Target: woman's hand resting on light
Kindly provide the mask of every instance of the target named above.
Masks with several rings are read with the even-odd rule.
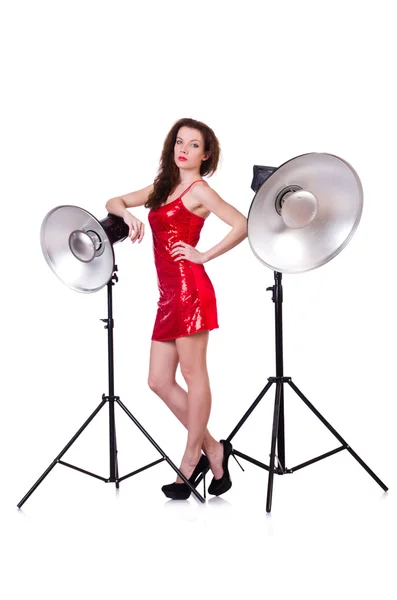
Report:
[[[129,229],[128,237],[130,238],[133,244],[137,239],[139,244],[142,240],[144,235],[145,229],[144,223],[143,223],[133,215],[126,209],[124,212],[123,217],[124,222],[128,225]]]

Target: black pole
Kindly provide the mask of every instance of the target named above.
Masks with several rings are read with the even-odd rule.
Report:
[[[118,487],[117,476],[117,446],[115,424],[114,399],[114,356],[113,333],[114,326],[113,315],[112,286],[119,280],[116,273],[117,267],[115,264],[113,274],[107,285],[108,315],[108,319],[101,319],[106,323],[105,328],[108,332],[108,386],[109,394],[108,398],[109,402],[109,459],[110,475],[109,480],[116,483],[116,487]]]
[[[274,286],[267,289],[273,291],[273,295],[272,299],[275,304],[275,336],[276,358],[276,377],[283,377],[284,374],[283,369],[283,338],[282,315],[283,289],[282,288],[282,274],[278,272],[274,272]]]
[[[282,274],[278,272],[274,272],[274,278],[275,284],[273,290],[273,300],[275,304],[275,336],[276,358],[276,379],[281,382],[280,392],[278,425],[277,440],[277,451],[279,463],[282,470],[285,471],[285,435],[284,412],[284,383],[283,379],[284,375],[283,352],[283,334],[282,311],[283,296],[282,279]]]
[[[273,485],[275,461],[275,453],[276,443],[279,425],[280,413],[281,400],[282,392],[282,382],[278,380],[276,386],[276,394],[275,401],[273,422],[272,437],[270,459],[268,479],[267,499],[266,504],[266,511],[269,512],[271,511],[272,498],[273,492]]]
[[[277,451],[278,463],[276,469],[278,473],[285,473],[285,444],[284,421],[284,375],[283,352],[282,301],[283,303],[282,274],[278,272],[274,272],[274,286],[266,289],[272,291],[272,300],[275,305],[275,342],[276,364],[276,387],[272,434],[269,469],[266,508],[267,512],[271,511],[275,465],[276,447]]]

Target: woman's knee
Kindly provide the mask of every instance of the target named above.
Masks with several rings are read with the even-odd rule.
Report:
[[[175,382],[175,375],[178,363],[178,357],[174,341],[158,342],[153,341],[151,348],[149,369],[148,380],[148,384],[151,390],[160,395],[164,394]]]
[[[181,363],[180,367],[182,376],[185,380],[185,382],[189,385],[196,383],[201,383],[208,379],[208,374],[205,365],[200,365],[192,363],[190,364],[183,364]]]
[[[167,392],[172,386],[174,382],[168,377],[164,377],[163,375],[157,375],[149,374],[148,381],[148,385],[151,390],[155,393],[160,396]]]

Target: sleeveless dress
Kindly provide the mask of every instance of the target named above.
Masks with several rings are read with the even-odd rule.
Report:
[[[171,256],[172,246],[177,242],[182,241],[194,247],[197,245],[205,219],[187,209],[182,201],[183,195],[196,183],[204,180],[197,180],[192,183],[180,196],[169,203],[149,211],[148,218],[152,232],[154,256],[160,297],[157,304],[158,308],[151,339],[155,341],[165,341],[196,333],[200,331],[218,328],[216,298],[213,286],[202,264],[197,264],[185,259],[174,260],[178,255]]]

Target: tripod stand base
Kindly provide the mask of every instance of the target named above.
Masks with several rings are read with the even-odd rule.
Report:
[[[389,490],[386,486],[330,424],[309,401],[292,381],[291,377],[269,377],[268,383],[242,418],[235,428],[227,438],[230,442],[273,384],[276,384],[276,388],[270,458],[270,464],[267,465],[237,450],[233,450],[234,454],[269,472],[268,481],[266,511],[271,512],[273,488],[273,480],[275,474],[282,475],[292,473],[307,466],[344,450],[348,451],[380,486],[385,491]],[[283,387],[287,383],[298,396],[329,430],[337,438],[341,445],[337,448],[291,468],[286,468],[285,463],[284,438]],[[281,452],[276,456],[276,446],[280,446]]]
[[[115,483],[117,489],[120,482],[160,463],[166,461],[189,487],[191,491],[199,501],[204,503],[205,499],[201,495],[158,445],[117,396],[108,396],[102,395],[102,401],[68,443],[58,455],[17,505],[20,509],[26,501],[57,464],[63,465],[100,480],[106,483]],[[110,477],[104,477],[81,468],[61,460],[64,455],[78,438],[106,403],[109,402],[110,453]],[[118,467],[115,426],[114,415],[114,403],[117,403],[163,457],[123,476],[119,478]]]
[[[201,502],[205,502],[204,498],[199,494],[195,488],[174,464],[137,420],[114,393],[114,367],[113,344],[113,330],[114,326],[113,313],[112,286],[118,281],[117,266],[114,264],[112,276],[107,285],[107,295],[108,313],[107,318],[100,320],[105,323],[104,327],[108,333],[108,365],[109,395],[103,394],[102,401],[51,464],[17,505],[19,509],[45,478],[58,463],[108,483],[115,483],[117,489],[121,481],[141,472],[166,460],[188,487],[195,497]],[[61,460],[64,455],[102,408],[109,401],[109,459],[110,475],[106,478],[75,466]],[[119,478],[117,451],[114,406],[116,402],[162,456],[162,458]]]

